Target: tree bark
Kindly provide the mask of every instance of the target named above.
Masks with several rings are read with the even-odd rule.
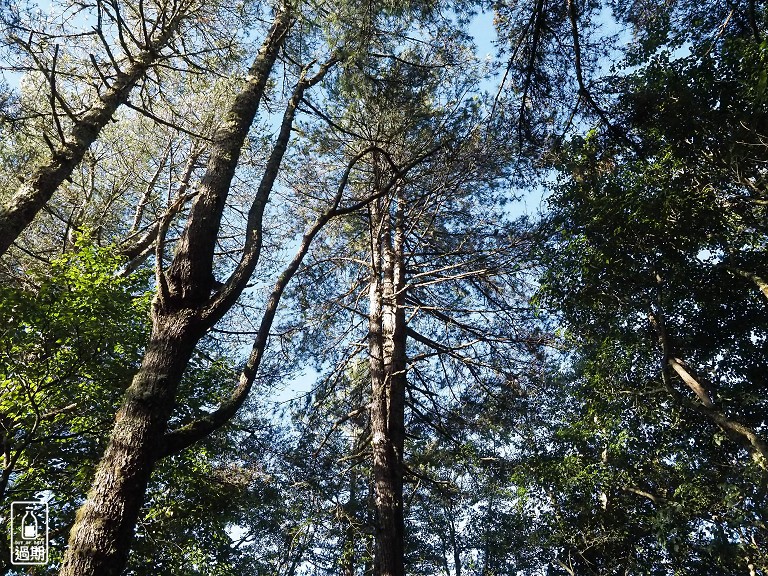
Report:
[[[199,335],[189,314],[178,313],[155,319],[152,335],[140,368],[127,392],[122,406],[118,412],[108,447],[101,460],[85,504],[78,511],[60,574],[68,576],[102,575],[117,576],[123,572],[127,559],[134,530],[152,468],[158,458],[160,445],[158,441],[163,435],[174,404],[177,386],[195,347]]]
[[[375,201],[371,208],[371,230],[372,240],[371,253],[372,275],[369,290],[370,307],[369,314],[369,356],[372,390],[371,413],[374,490],[374,503],[376,514],[375,541],[375,575],[380,576],[404,576],[403,454],[405,434],[404,415],[404,400],[406,380],[406,327],[404,307],[404,271],[403,252],[402,199],[398,193],[394,215],[390,215],[389,201]]]

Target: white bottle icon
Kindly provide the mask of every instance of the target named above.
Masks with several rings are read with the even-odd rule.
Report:
[[[32,509],[27,509],[22,519],[21,525],[22,529],[22,538],[27,540],[32,539],[36,539],[38,536],[38,520]]]

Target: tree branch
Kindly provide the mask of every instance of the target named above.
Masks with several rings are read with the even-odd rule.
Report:
[[[731,272],[739,275],[750,280],[755,283],[763,295],[768,299],[768,284],[758,275],[748,271],[735,267],[731,265],[725,265],[725,268]]]
[[[51,160],[35,170],[11,198],[0,209],[0,255],[4,254],[10,246],[49,200],[60,185],[81,161],[86,151],[98,137],[102,129],[110,120],[117,109],[126,102],[132,89],[160,57],[160,51],[168,45],[176,33],[185,16],[185,12],[178,12],[152,44],[135,58],[125,73],[119,73],[115,81],[104,94],[96,99],[87,112],[75,120],[63,143],[54,145],[48,141],[52,154]],[[54,78],[55,70],[51,70],[51,90],[57,95]],[[58,118],[54,109],[54,119]]]
[[[673,357],[662,314],[660,310],[655,313],[649,313],[649,319],[652,325],[656,330],[663,350],[662,369],[662,380],[669,394],[679,403],[704,415],[717,425],[733,439],[742,444],[751,452],[754,461],[764,470],[768,471],[768,444],[752,429],[730,418],[726,414],[715,407],[702,385],[688,373],[682,365],[680,360]],[[673,368],[696,394],[701,402],[695,402],[677,391],[672,385],[668,373],[669,367]]]
[[[179,452],[212,433],[230,420],[244,403],[251,389],[265,352],[271,327],[281,298],[288,284],[298,270],[314,238],[330,219],[338,215],[337,209],[348,181],[351,171],[357,162],[371,150],[367,148],[351,159],[344,173],[332,202],[328,209],[318,217],[314,223],[304,235],[298,251],[278,279],[268,299],[251,352],[244,368],[240,375],[238,385],[227,400],[211,413],[178,429],[166,434],[162,455],[165,456]]]

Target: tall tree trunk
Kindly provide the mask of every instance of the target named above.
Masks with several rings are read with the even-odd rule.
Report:
[[[456,526],[453,506],[450,505],[446,507],[448,529],[449,527],[449,536],[453,554],[454,576],[461,576],[462,572],[461,553]]]
[[[288,10],[279,13],[252,66],[245,85],[237,95],[214,139],[208,166],[168,272],[162,270],[162,256],[158,257],[156,273],[158,293],[153,304],[152,334],[140,368],[127,392],[117,416],[107,449],[100,462],[85,504],[78,511],[60,573],[61,576],[109,576],[121,574],[125,568],[136,523],[151,473],[157,460],[167,453],[165,443],[166,427],[175,403],[178,385],[199,339],[228,309],[222,305],[211,312],[212,261],[222,212],[242,146],[255,116],[269,77],[292,20]],[[266,202],[274,177],[270,180],[265,176],[260,187],[261,201]],[[272,154],[268,168],[281,165],[282,154]],[[242,284],[231,288],[231,298],[235,300],[243,288]],[[249,224],[249,229],[261,231],[261,220]],[[306,84],[301,82],[294,97],[300,97]],[[295,107],[286,112],[292,122]],[[162,247],[162,230],[157,240]],[[277,142],[283,144],[289,133]]]
[[[403,459],[405,431],[404,420],[404,399],[406,379],[406,333],[404,305],[404,284],[402,199],[398,193],[394,215],[390,215],[389,202],[376,201],[371,209],[372,246],[371,251],[372,276],[369,291],[370,304],[369,317],[369,355],[372,390],[371,413],[374,496],[376,515],[375,544],[375,572],[377,576],[404,576]]]
[[[356,487],[358,473],[354,467],[350,470],[349,477],[349,497],[340,517],[343,533],[343,541],[341,558],[340,563],[340,572],[341,576],[355,576],[357,563],[356,546],[356,540],[357,540],[355,524],[356,515],[358,508],[358,495]],[[358,443],[354,441],[353,449],[357,454]]]
[[[340,572],[341,576],[355,576],[355,569],[356,565],[355,560],[355,530],[352,518],[355,500],[354,472],[350,479],[350,495],[346,507],[345,513],[340,519],[343,524],[343,540],[341,557],[340,562]],[[347,513],[350,517],[346,517]]]
[[[342,510],[339,518],[342,525],[343,537],[342,552],[340,562],[340,576],[355,576],[358,572],[361,557],[368,556],[359,552],[361,539],[359,527],[361,509],[365,509],[366,503],[361,502],[358,487],[360,476],[358,468],[354,466],[349,468],[348,484],[349,496]],[[367,443],[367,429],[359,420],[359,416],[354,416],[350,420],[352,438],[350,449],[352,454],[359,454],[364,450]],[[357,383],[355,396],[360,395],[355,404],[361,405],[363,401],[363,384]]]
[[[60,574],[70,576],[98,575],[117,576],[123,572],[127,559],[134,530],[152,468],[159,456],[162,438],[174,403],[177,386],[190,358],[199,336],[189,315],[181,313],[155,319],[153,332],[140,368],[127,392],[123,405],[117,414],[109,444],[100,462],[86,502],[78,512],[71,534],[68,550]]]

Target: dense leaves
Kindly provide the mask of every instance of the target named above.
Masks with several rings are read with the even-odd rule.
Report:
[[[146,336],[149,299],[145,289],[146,274],[124,277],[116,275],[122,261],[108,248],[95,248],[87,236],[80,236],[73,251],[52,261],[47,276],[28,275],[23,286],[3,286],[0,313],[2,327],[0,377],[2,384],[0,415],[4,460],[0,496],[6,501],[32,499],[38,491],[47,494],[54,512],[54,520],[61,531],[54,538],[58,542],[74,511],[71,495],[83,493],[103,442],[115,405],[134,371]]]
[[[549,266],[542,289],[544,300],[557,309],[576,352],[566,365],[578,417],[557,415],[556,437],[571,447],[555,471],[564,503],[558,516],[580,510],[582,515],[565,523],[581,526],[579,542],[564,533],[565,550],[558,560],[572,569],[606,573],[629,566],[644,573],[713,573],[765,570],[765,478],[764,441],[768,413],[763,392],[768,302],[760,286],[765,273],[766,215],[762,184],[764,103],[760,93],[761,42],[735,23],[713,40],[692,44],[687,55],[675,57],[667,50],[654,55],[639,69],[621,78],[617,106],[636,146],[629,148],[599,128],[572,141],[562,155],[561,176],[549,204],[553,209],[545,225]],[[574,457],[587,475],[570,487],[561,483],[576,472],[565,465]],[[647,35],[643,46],[666,44]],[[586,486],[593,506],[584,510]],[[694,27],[689,42],[704,31]],[[668,47],[683,45],[678,36]]]

